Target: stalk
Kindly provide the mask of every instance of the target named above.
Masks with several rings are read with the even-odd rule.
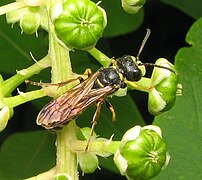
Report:
[[[76,133],[77,127],[74,121],[71,122],[71,123],[56,134],[57,138],[56,143],[57,156],[56,163],[56,174],[63,173],[67,174],[70,176],[75,180],[79,179],[78,178],[77,162],[76,153],[70,150],[70,143],[72,139],[76,139]],[[49,40],[49,53],[51,60],[52,74],[51,78],[52,83],[56,83],[65,81],[65,80],[73,78],[73,76],[70,59],[69,52],[69,50],[63,47],[59,44],[55,35],[54,32],[53,25],[52,27],[50,23]],[[69,89],[72,86],[68,85],[67,85]],[[66,88],[64,88],[65,92]]]

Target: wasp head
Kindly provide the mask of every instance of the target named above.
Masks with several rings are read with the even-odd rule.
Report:
[[[139,81],[142,77],[142,73],[136,62],[134,61],[130,55],[125,55],[121,57],[116,60],[117,62],[117,68],[120,73],[123,74],[124,77],[129,81]]]

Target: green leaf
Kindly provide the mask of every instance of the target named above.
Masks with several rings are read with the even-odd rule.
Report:
[[[54,136],[50,133],[46,131],[40,131],[36,132],[17,133],[10,136],[4,143],[1,148],[0,153],[0,179],[9,180],[26,178],[32,176],[36,175],[41,172],[46,171],[53,167],[55,163],[55,147],[54,142],[55,144]]]
[[[104,37],[112,37],[126,34],[135,30],[140,26],[143,21],[143,17],[144,15],[143,10],[141,10],[136,14],[129,14],[123,10],[123,9],[121,6],[120,1],[106,0],[107,1],[103,1],[100,5],[103,9],[104,8],[107,14],[107,18],[108,20],[106,28],[104,32]]]
[[[171,156],[170,163],[166,169],[160,173],[160,175],[155,179],[167,179],[184,180],[190,179],[195,180],[202,179],[202,168],[201,164],[202,160],[202,128],[201,130],[202,122],[202,113],[201,109],[202,105],[202,98],[201,94],[202,90],[202,35],[202,17],[199,20],[195,22],[189,31],[186,37],[186,41],[191,47],[182,48],[178,52],[175,59],[175,64],[179,74],[179,78],[183,88],[182,91],[182,96],[177,97],[176,103],[172,109],[168,112],[161,115],[155,118],[155,124],[159,125],[163,129],[163,133],[166,143],[167,141],[168,150]]]
[[[160,0],[167,4],[171,5],[179,9],[190,16],[196,19],[202,16],[202,12],[201,9],[202,5],[202,1],[200,0],[182,0],[184,1],[180,0]]]

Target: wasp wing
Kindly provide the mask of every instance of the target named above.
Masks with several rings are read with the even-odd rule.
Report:
[[[113,92],[115,90],[114,86],[108,86],[101,88],[96,89],[92,89],[93,86],[99,74],[98,72],[88,78],[84,81],[65,93],[42,108],[37,118],[37,124],[42,126],[46,128],[47,129],[53,129],[60,128],[65,125],[72,119],[79,115],[82,111],[88,107],[93,103]]]

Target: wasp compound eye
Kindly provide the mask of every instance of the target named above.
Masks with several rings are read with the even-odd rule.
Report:
[[[139,81],[142,77],[142,73],[140,69],[139,69],[137,64],[135,63],[130,55],[125,55],[117,59],[117,61],[118,71],[123,74],[126,79],[130,81]]]

